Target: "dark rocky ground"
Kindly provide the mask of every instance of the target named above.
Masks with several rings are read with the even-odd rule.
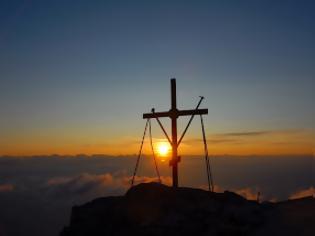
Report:
[[[312,197],[276,203],[258,203],[254,201],[249,201],[232,192],[212,193],[199,189],[183,188],[174,189],[167,186],[155,183],[140,184],[130,189],[124,196],[99,198],[83,205],[73,207],[70,224],[62,230],[60,236],[137,235],[143,236],[196,235],[315,235],[315,201]]]

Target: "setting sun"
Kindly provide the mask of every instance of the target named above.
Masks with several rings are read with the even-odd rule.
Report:
[[[164,142],[159,142],[161,143],[158,143],[157,149],[159,156],[160,156],[164,157],[168,155],[170,148],[168,143]]]

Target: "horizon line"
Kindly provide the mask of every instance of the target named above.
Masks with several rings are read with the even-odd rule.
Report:
[[[99,157],[106,158],[133,158],[139,156],[136,154],[100,154],[102,153],[88,154],[80,153],[78,154],[47,154],[25,155],[11,155],[3,154],[5,155],[0,155],[0,158],[43,158],[47,157],[52,158],[78,158],[82,157],[89,158],[95,158]],[[300,154],[242,154],[213,154],[209,155],[210,158],[231,157],[301,157],[314,156],[314,153],[302,153]],[[191,157],[204,157],[204,155],[202,154],[187,154],[183,155],[179,155],[184,158]],[[142,154],[141,156],[145,157],[149,157],[153,155],[151,154]]]

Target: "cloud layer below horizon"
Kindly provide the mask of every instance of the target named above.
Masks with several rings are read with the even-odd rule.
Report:
[[[10,157],[6,158],[2,157],[0,161],[0,232],[4,232],[8,235],[24,235],[27,231],[31,236],[43,235],[43,231],[48,236],[56,235],[69,220],[71,207],[91,200],[98,197],[123,194],[128,190],[136,159],[132,157],[80,157],[72,158],[50,157],[16,158]],[[290,198],[295,198],[314,195],[314,156],[288,157],[227,157],[211,158],[211,162],[215,185],[215,191],[221,192],[226,190],[233,191],[251,200],[257,199],[257,193],[261,193],[260,200],[278,201]],[[199,157],[184,157],[181,162],[179,172],[181,186],[195,187],[207,189],[204,159]],[[152,158],[148,156],[143,158],[140,163],[139,170],[136,177],[136,183],[157,181]],[[170,185],[171,181],[169,163],[158,161],[163,183]],[[38,228],[38,224],[42,225],[41,231]],[[35,223],[34,218],[38,219]]]

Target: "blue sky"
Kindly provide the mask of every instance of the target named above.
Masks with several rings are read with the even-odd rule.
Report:
[[[315,53],[314,2],[310,1],[90,1],[2,1],[0,7],[0,105],[1,109],[0,132],[0,154],[19,152],[34,153],[55,151],[62,153],[65,149],[80,150],[86,145],[101,145],[109,140],[122,144],[124,140],[132,140],[140,137],[144,123],[140,117],[154,106],[158,110],[169,110],[169,78],[177,77],[179,102],[179,107],[194,108],[200,94],[206,97],[203,107],[209,108],[209,115],[206,120],[208,134],[235,132],[299,130],[306,133],[309,140],[314,134],[315,124],[314,97]],[[189,132],[190,137],[199,135],[197,125]],[[71,148],[62,146],[64,142],[71,143]]]

